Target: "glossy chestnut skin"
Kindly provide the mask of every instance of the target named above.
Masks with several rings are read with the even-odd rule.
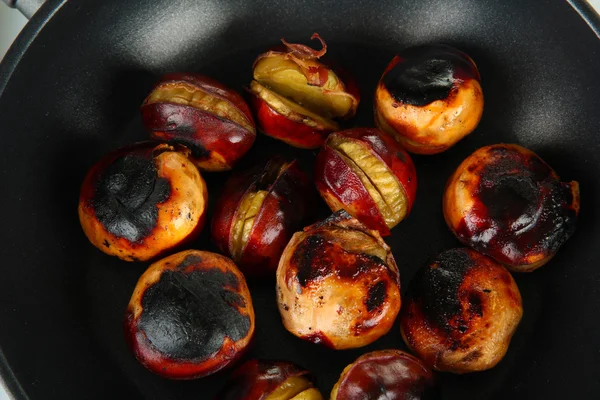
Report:
[[[288,163],[280,157],[273,157],[263,166],[259,166],[249,171],[235,174],[227,181],[214,211],[211,226],[212,237],[222,253],[232,258],[244,273],[253,275],[270,273],[274,275],[282,252],[294,232],[301,228],[306,215],[312,190],[309,179],[299,167],[295,160]],[[259,201],[260,205],[247,206],[251,197]],[[239,221],[247,221],[242,233]]]
[[[478,69],[471,58],[459,50],[450,46],[437,44],[413,47],[400,52],[390,63],[383,74],[376,89],[374,110],[376,126],[394,136],[406,150],[419,154],[435,154],[445,151],[474,130],[481,119],[484,101]]]
[[[225,386],[212,400],[324,400],[319,391],[314,386],[314,379],[310,373],[297,365],[284,361],[272,361],[251,359],[236,369]]]
[[[480,148],[462,162],[447,183],[443,201],[444,216],[449,227],[461,242],[484,254],[492,257],[514,272],[531,272],[548,262],[574,232],[580,204],[579,186],[577,182],[562,182],[552,168],[533,152],[515,144],[498,144]]]
[[[350,75],[342,69],[335,67],[324,57],[327,51],[327,45],[316,32],[310,39],[318,39],[322,46],[322,50],[316,50],[304,45],[289,43],[282,39],[283,46],[276,47],[258,57],[253,66],[253,79],[249,91],[253,95],[252,104],[255,110],[258,126],[265,134],[285,142],[295,147],[311,149],[322,145],[328,134],[339,129],[336,119],[347,119],[354,116],[360,99],[358,87]]]
[[[157,143],[147,142],[122,148],[105,156],[90,169],[83,182],[80,193],[78,212],[81,225],[90,242],[104,253],[118,257],[126,261],[145,261],[158,256],[197,237],[204,225],[208,198],[206,185],[199,171],[186,157],[187,149]]]
[[[362,355],[354,362],[345,368],[331,393],[330,400],[354,400],[375,399],[398,400],[415,400],[438,399],[439,393],[435,385],[433,373],[421,360],[405,352],[398,350],[379,350]]]
[[[167,257],[151,265],[139,279],[127,308],[124,325],[125,337],[130,348],[140,363],[155,374],[172,379],[193,379],[206,376],[225,368],[245,353],[254,334],[255,320],[251,297],[243,275],[231,260],[223,256],[205,251],[188,250]]]
[[[428,265],[419,270],[409,286],[400,317],[402,336],[409,348],[429,366],[436,370],[452,372],[459,374],[490,369],[496,365],[506,354],[511,339],[522,317],[523,311],[519,289],[507,269],[490,258],[471,249],[461,248],[444,251],[440,254]]]
[[[369,230],[357,220],[342,210],[325,220],[307,227],[304,231],[295,233],[283,253],[276,273],[278,306],[285,328],[297,337],[335,349],[357,348],[370,344],[389,331],[399,311],[401,305],[399,272],[390,250],[377,231]]]
[[[174,73],[163,76],[145,100],[141,107],[142,120],[152,139],[182,144],[191,149],[191,158],[198,168],[207,171],[219,171],[230,170],[235,164],[252,146],[256,136],[255,125],[249,107],[238,93],[211,78],[199,74],[183,73]]]
[[[315,167],[315,183],[321,195],[333,212],[343,209],[370,228],[378,230],[382,236],[390,235],[390,229],[397,224],[409,214],[416,196],[417,180],[415,167],[410,157],[393,138],[383,132],[373,128],[355,128],[331,134],[317,156]]]

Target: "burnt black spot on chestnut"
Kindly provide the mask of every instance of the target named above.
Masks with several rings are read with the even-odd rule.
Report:
[[[190,254],[192,255],[187,255],[184,259],[177,267],[178,269],[183,270],[184,270],[189,267],[192,266],[199,264],[202,262],[202,257],[199,257],[201,256],[194,254]]]
[[[335,346],[328,337],[320,332],[317,332],[306,336],[304,336],[304,339],[309,342],[316,344],[320,344],[330,348],[335,348]]]
[[[483,315],[482,304],[482,300],[476,292],[473,292],[469,294],[468,298],[469,306],[469,310],[470,314],[475,315],[482,317]]]
[[[294,257],[298,270],[297,274],[298,280],[301,286],[306,287],[315,277],[315,272],[313,264],[317,258],[321,256],[321,248],[326,242],[324,238],[320,235],[311,235],[299,245],[295,252]]]
[[[161,353],[173,359],[191,361],[203,360],[220,350],[227,336],[234,342],[246,337],[251,327],[251,322],[249,317],[240,313],[237,309],[246,303],[243,297],[225,288],[234,287],[238,284],[236,276],[230,272],[224,272],[218,269],[196,270],[186,273],[179,269],[164,271],[158,282],[146,290],[141,301],[143,309],[139,322],[139,328],[145,335],[151,344]],[[185,262],[198,262],[187,258]]]
[[[169,182],[165,179],[158,177],[151,150],[142,150],[121,156],[106,168],[97,180],[92,205],[98,219],[106,230],[117,237],[124,238],[133,243],[138,242],[149,236],[156,225],[158,217],[158,204],[162,203],[168,199],[171,191]]]
[[[463,53],[453,47],[442,45],[427,45],[410,48],[398,54],[400,61],[383,76],[382,81],[392,97],[399,102],[419,106],[424,106],[438,100],[446,100],[457,84],[457,80],[467,78],[478,79],[478,74],[470,59]]]
[[[382,306],[384,304],[386,297],[386,290],[387,290],[385,281],[380,281],[376,283],[376,284],[369,288],[368,295],[365,303],[369,312],[371,312]]]

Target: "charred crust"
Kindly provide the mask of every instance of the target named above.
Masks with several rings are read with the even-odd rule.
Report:
[[[368,312],[372,312],[378,309],[385,303],[387,291],[387,285],[385,281],[380,281],[369,287],[367,297],[365,303]]]

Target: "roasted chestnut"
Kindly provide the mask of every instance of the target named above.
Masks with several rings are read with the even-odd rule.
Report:
[[[507,269],[490,258],[466,247],[442,252],[428,265],[419,270],[409,286],[400,318],[402,335],[407,345],[429,366],[437,370],[462,373],[486,370],[495,366],[506,354],[510,341],[521,319],[523,312],[519,289]]]
[[[251,297],[243,275],[229,258],[205,251],[188,250],[170,256],[151,265],[139,279],[127,308],[125,319],[125,336],[128,344],[140,363],[153,372],[166,378],[179,379],[193,379],[203,377],[218,371],[236,361],[247,349],[255,330],[255,318]]]
[[[335,118],[346,119],[352,117],[356,112],[359,101],[358,89],[353,80],[340,70],[335,71],[329,64],[321,59],[326,53],[327,47],[323,39],[316,32],[310,39],[318,39],[322,46],[322,50],[315,50],[305,45],[289,43],[282,38],[283,46],[279,47],[260,55],[256,60],[253,67],[253,80],[250,86],[250,91],[253,95],[252,103],[256,112],[257,122],[261,130],[266,134],[296,147],[305,148],[316,148],[322,145],[328,134],[339,129],[339,125],[335,122]]]
[[[448,226],[461,242],[499,261],[512,271],[521,272],[532,271],[548,262],[574,232],[580,204],[579,187],[577,182],[562,182],[552,168],[533,152],[515,144],[498,144],[481,148],[464,160],[448,181],[443,200],[443,211]]]
[[[425,45],[406,49],[393,58],[380,79],[375,95],[375,122],[379,128],[393,135],[406,150],[420,154],[435,154],[445,151],[474,130],[481,119],[484,101],[478,69],[472,59],[458,49],[445,45]]]
[[[307,371],[293,363],[281,361],[269,361],[252,359],[248,361],[234,371],[226,386],[213,400],[323,400],[322,394],[314,387],[313,376]]]
[[[141,261],[148,260],[196,237],[204,225],[207,200],[206,184],[197,169],[186,157],[187,150],[167,145],[147,142],[123,148],[104,157],[92,167],[85,178],[81,188],[78,211],[81,225],[91,243],[107,254],[116,256],[127,261]]]
[[[195,74],[174,73],[165,76],[159,81],[145,100],[141,108],[142,119],[145,126],[151,133],[152,139],[182,144],[191,149],[191,158],[198,168],[207,171],[219,171],[230,170],[233,166],[253,145],[256,135],[254,122],[249,107],[238,93],[216,81],[205,76]]]
[[[389,331],[399,311],[401,305],[399,272],[390,249],[382,239],[377,231],[367,229],[364,225],[342,210],[323,221],[312,225],[294,234],[284,251],[277,270],[277,299],[284,326],[289,332],[302,339],[336,349],[356,348],[370,344]]]
[[[364,128],[356,128],[331,134],[318,155],[315,168],[315,183],[322,197],[334,212],[342,208],[366,225],[369,229],[376,229],[384,236],[390,234],[390,230],[409,214],[416,194],[417,182],[415,167],[409,155],[388,135],[376,129]]]
[[[432,371],[417,358],[405,352],[398,350],[379,350],[362,355],[356,361],[345,368],[331,393],[330,400],[354,400],[377,399],[402,400],[414,400],[437,399],[439,393],[436,388]]]
[[[282,251],[294,232],[301,228],[307,209],[311,186],[308,178],[297,165],[296,161],[288,162],[279,157],[274,157],[263,166],[246,172],[233,175],[226,183],[222,195],[217,203],[211,226],[212,237],[222,253],[232,258],[245,274],[254,274],[275,273]]]

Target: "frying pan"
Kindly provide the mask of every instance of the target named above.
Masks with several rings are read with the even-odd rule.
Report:
[[[127,263],[105,256],[88,243],[80,228],[76,212],[79,187],[88,168],[109,150],[145,138],[138,108],[154,81],[166,71],[193,71],[207,74],[241,91],[250,80],[253,58],[282,38],[306,43],[314,31],[326,38],[332,54],[358,78],[363,99],[352,126],[373,126],[371,97],[379,76],[396,51],[414,44],[442,42],[457,46],[473,57],[480,69],[486,101],[483,119],[475,132],[447,152],[434,156],[414,156],[420,184],[413,212],[388,239],[400,268],[404,290],[415,272],[436,253],[459,245],[444,223],[440,203],[445,182],[461,161],[481,145],[511,141],[532,149],[553,166],[563,179],[580,181],[583,202],[577,231],[549,264],[534,273],[514,275],[523,295],[524,316],[504,361],[490,371],[463,376],[437,374],[444,399],[600,398],[600,320],[597,316],[600,305],[600,214],[596,205],[600,198],[600,61],[599,20],[583,1],[491,0],[302,1],[172,0],[50,0],[34,15],[0,66],[0,128],[2,135],[0,203],[2,215],[0,255],[0,369],[4,383],[17,399],[105,399],[109,398],[208,399],[225,383],[230,370],[197,381],[168,381],[153,375],[138,364],[126,347],[121,330],[124,310],[138,277],[149,264]],[[367,348],[337,352],[304,342],[285,332],[275,305],[273,280],[250,282],[257,315],[256,341],[248,357],[291,360],[313,371],[324,394],[328,394],[343,368],[364,352],[386,348],[404,348],[397,323],[390,333]],[[316,152],[297,150],[260,135],[252,151],[242,160],[242,169],[269,153],[298,158],[309,172]],[[229,173],[205,174],[212,203]],[[206,231],[193,247],[213,250]],[[325,217],[328,209],[321,203],[316,216]]]

